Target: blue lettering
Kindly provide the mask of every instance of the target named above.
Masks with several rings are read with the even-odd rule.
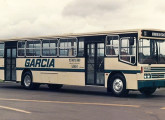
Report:
[[[49,63],[50,59],[48,59],[47,63],[47,67],[49,67]]]
[[[30,65],[30,59],[26,59],[25,63],[25,67],[29,67]]]
[[[54,59],[52,59],[49,65],[49,67],[54,67]]]
[[[55,59],[48,59],[44,58],[46,59],[26,59],[25,63],[25,67],[53,67],[54,69],[55,65]]]
[[[40,67],[41,65],[41,59],[37,59],[36,62],[35,68],[36,67]]]
[[[31,67],[35,67],[35,59],[32,59],[30,66]]]
[[[47,61],[47,59],[42,59],[41,66],[42,67],[46,67]]]

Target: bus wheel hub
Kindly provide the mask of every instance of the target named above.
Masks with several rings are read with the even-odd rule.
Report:
[[[123,84],[122,80],[118,79],[115,79],[113,83],[113,88],[116,93],[120,93],[121,92],[123,88]]]

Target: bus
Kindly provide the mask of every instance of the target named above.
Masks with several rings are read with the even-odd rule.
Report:
[[[21,83],[22,86],[27,89],[37,89],[42,84],[47,84],[49,88],[55,90],[59,89],[64,85],[91,86],[101,86],[107,88],[107,92],[111,93],[115,96],[126,96],[130,90],[137,90],[146,95],[150,95],[154,93],[157,88],[165,87],[165,31],[153,29],[137,29],[135,30],[112,31],[89,33],[67,34],[59,35],[38,37],[26,38],[2,39],[0,41],[0,78],[1,80]]]

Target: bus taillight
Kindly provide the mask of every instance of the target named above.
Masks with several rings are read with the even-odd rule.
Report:
[[[143,73],[143,67],[141,67],[141,73]]]

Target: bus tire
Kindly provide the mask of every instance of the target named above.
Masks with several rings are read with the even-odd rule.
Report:
[[[148,88],[143,88],[139,89],[140,93],[141,93],[148,96],[153,94],[156,90],[158,88],[154,87],[146,87]]]
[[[34,89],[38,89],[40,85],[41,84],[35,83],[33,83],[32,76],[31,72],[28,71],[24,73],[22,79],[22,84],[25,89],[30,89],[28,90]]]
[[[61,84],[48,84],[49,89],[52,90],[58,90],[62,88],[64,86]]]
[[[128,95],[129,90],[126,89],[126,82],[125,78],[122,74],[118,73],[116,74],[111,77],[110,84],[110,88],[113,95],[117,97],[122,97]]]

